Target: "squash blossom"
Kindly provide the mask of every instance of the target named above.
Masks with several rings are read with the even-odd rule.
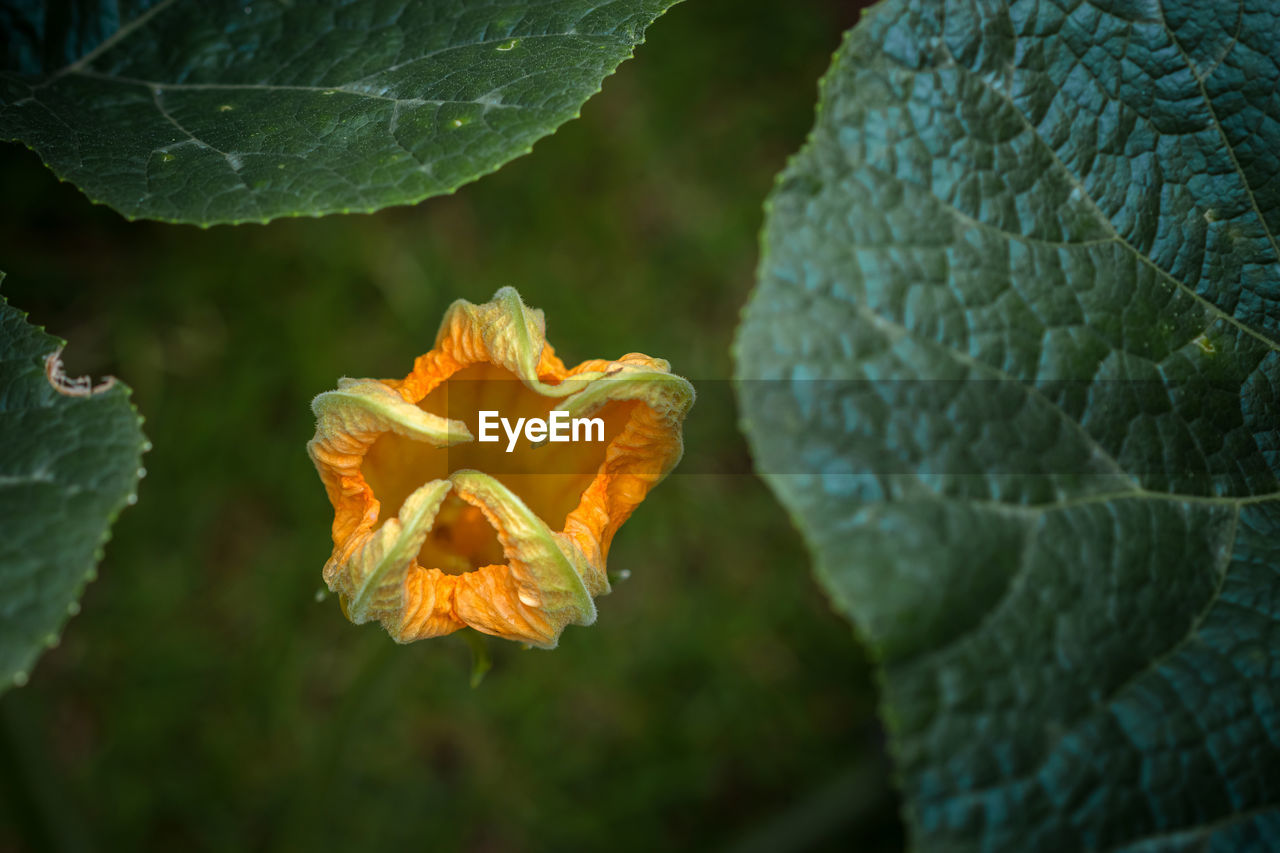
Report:
[[[545,339],[544,313],[524,306],[518,293],[508,286],[483,306],[458,299],[446,312],[433,349],[418,358],[404,380],[340,379],[336,390],[320,394],[313,402],[318,427],[307,447],[334,508],[333,551],[322,573],[352,623],[378,621],[401,643],[448,634],[463,627],[551,649],[567,624],[591,625],[596,617],[594,597],[609,592],[606,559],[613,535],[649,492],[682,457],[682,422],[695,397],[691,384],[671,374],[666,361],[633,352],[615,361],[590,360],[568,370]]]

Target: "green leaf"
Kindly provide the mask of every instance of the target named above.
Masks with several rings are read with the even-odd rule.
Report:
[[[25,316],[0,297],[0,693],[11,684],[22,686],[41,651],[56,644],[64,624],[79,608],[78,601],[85,583],[93,577],[112,523],[124,505],[134,500],[145,441],[126,386],[110,379],[90,388],[87,380],[67,380],[60,372],[60,362],[47,362],[66,343],[25,322]]]
[[[883,702],[912,838],[921,850],[1280,850],[1280,254],[1280,18],[1273,3],[1094,0],[1090,3],[888,0],[851,31],[823,83],[815,129],[771,195],[759,279],[737,340],[738,389],[757,465],[809,539],[821,584],[875,647],[883,666]]]
[[[577,115],[582,105],[643,39],[644,28],[678,0],[560,0],[491,4],[460,0],[352,0],[348,2],[148,0],[46,4],[37,0],[9,0],[0,12],[0,139],[21,141],[37,151],[54,172],[125,215],[204,225],[338,212],[369,211],[448,193],[529,151],[533,143]]]

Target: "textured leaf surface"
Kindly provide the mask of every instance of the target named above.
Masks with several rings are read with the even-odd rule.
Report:
[[[84,584],[92,577],[114,518],[134,493],[140,474],[140,459],[145,441],[127,388],[118,382],[103,390],[71,396],[54,388],[46,374],[45,358],[64,343],[25,322],[24,316],[0,297],[0,692],[12,684],[23,684],[41,651],[55,643],[67,618],[76,611]]]
[[[1280,848],[1280,451],[1279,267],[1280,9],[1264,1],[890,2],[872,9],[847,38],[824,82],[813,137],[783,173],[772,197],[758,285],[738,337],[739,391],[758,466],[807,534],[823,584],[881,654],[885,706],[913,838],[923,850],[1231,850]]]
[[[36,150],[57,174],[126,215],[205,224],[377,209],[448,192],[505,164],[571,118],[643,38],[644,28],[677,0],[559,0],[497,4],[457,0],[354,0],[347,2],[148,0],[47,4],[33,0],[11,0],[0,5],[0,139],[20,140]]]

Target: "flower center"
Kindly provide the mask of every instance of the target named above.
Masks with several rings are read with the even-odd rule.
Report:
[[[496,532],[479,508],[468,503],[451,493],[444,499],[431,530],[419,553],[418,560],[419,565],[438,568],[447,574],[462,574],[490,565],[504,563],[504,554]]]
[[[498,442],[468,442],[440,449],[391,432],[381,435],[367,452],[361,469],[381,505],[377,524],[396,516],[406,497],[422,485],[464,469],[478,470],[495,478],[514,493],[553,530],[563,530],[567,516],[578,506],[612,443],[625,426],[636,403],[627,401],[611,403],[591,416],[604,420],[603,441],[547,442],[534,446],[521,435],[509,453],[509,436],[500,429]],[[479,437],[479,411],[497,411],[513,428],[520,418],[548,418],[548,413],[560,400],[533,392],[507,370],[489,365],[473,365],[452,375],[418,403],[427,412],[465,422],[473,436]],[[445,500],[418,558],[419,564],[455,575],[505,561],[497,533],[480,510],[451,493]]]

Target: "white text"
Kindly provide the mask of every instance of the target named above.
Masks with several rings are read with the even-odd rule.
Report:
[[[535,444],[546,441],[557,442],[581,441],[600,442],[604,441],[604,422],[602,418],[571,418],[567,412],[556,410],[550,411],[548,419],[536,418],[517,418],[513,426],[510,419],[500,416],[497,410],[480,410],[479,414],[479,430],[478,441],[483,442],[500,442],[497,430],[500,425],[508,440],[506,452],[513,452],[522,432],[528,441]]]

